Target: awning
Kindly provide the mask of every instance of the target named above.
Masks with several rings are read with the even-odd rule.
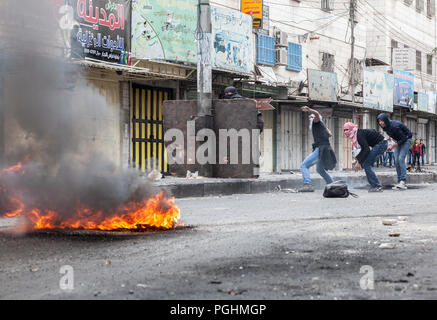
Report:
[[[187,72],[183,74],[170,73],[155,71],[153,71],[149,68],[134,66],[123,65],[89,58],[86,57],[85,59],[72,60],[72,63],[75,64],[105,70],[110,70],[122,73],[125,77],[130,79],[147,80],[185,80],[195,71]]]

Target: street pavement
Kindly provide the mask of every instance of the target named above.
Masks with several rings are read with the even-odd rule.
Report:
[[[0,219],[0,299],[212,299],[223,300],[270,299],[274,300],[315,299],[437,299],[437,184],[422,184],[404,192],[388,190],[380,194],[368,193],[366,189],[353,190],[360,198],[336,199],[324,199],[319,191],[313,194],[300,194],[281,192],[251,195],[177,199],[185,226],[177,231],[145,233],[68,232],[60,233],[54,232],[14,235],[7,232],[16,220]],[[74,276],[73,287],[60,289],[65,270],[70,270]],[[396,225],[383,226],[383,221],[392,223]]]

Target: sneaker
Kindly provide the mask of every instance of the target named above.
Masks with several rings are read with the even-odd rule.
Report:
[[[313,186],[311,185],[305,185],[303,188],[299,189],[299,192],[304,193],[310,193],[315,192],[315,190]]]
[[[369,193],[379,193],[383,192],[383,189],[380,185],[379,187],[373,187],[369,189]]]
[[[393,187],[393,190],[407,190],[407,187],[404,181],[401,181],[401,182]]]

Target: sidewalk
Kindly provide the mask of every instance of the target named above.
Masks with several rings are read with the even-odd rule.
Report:
[[[272,192],[281,189],[287,189],[291,191],[302,187],[302,176],[299,171],[294,173],[270,174],[262,174],[259,179],[234,179],[202,178],[192,179],[167,177],[153,184],[165,190],[171,195],[177,198],[220,196],[239,194],[255,194]],[[347,182],[351,189],[362,188],[369,186],[364,171],[357,172],[349,171],[336,171],[330,173],[335,181],[342,180]],[[437,166],[424,166],[422,173],[408,173],[408,184],[437,183]],[[382,168],[375,168],[378,177],[384,186],[390,186],[397,183],[396,169]],[[324,181],[317,173],[311,174],[314,187],[319,190],[323,189],[325,185]]]

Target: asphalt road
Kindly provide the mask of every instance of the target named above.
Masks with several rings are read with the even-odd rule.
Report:
[[[0,299],[253,299],[437,299],[437,185],[426,185],[403,192],[388,190],[381,194],[370,194],[365,190],[356,190],[360,197],[356,199],[323,199],[320,192],[313,194],[278,193],[178,200],[186,227],[176,231],[141,234],[96,232],[38,233],[22,235],[10,235],[7,228],[16,221],[0,219]],[[60,283],[68,273],[72,287],[61,289]],[[383,219],[394,219],[399,221],[395,226],[383,226]],[[394,244],[393,249],[381,249],[380,244]],[[62,266],[71,266],[64,275]],[[399,233],[400,237],[389,237],[393,233]]]

